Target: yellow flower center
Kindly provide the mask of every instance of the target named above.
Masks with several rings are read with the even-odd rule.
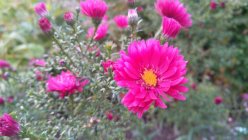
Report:
[[[152,71],[154,70],[145,70],[142,76],[142,78],[146,84],[146,85],[151,86],[156,86],[157,82],[157,75]]]

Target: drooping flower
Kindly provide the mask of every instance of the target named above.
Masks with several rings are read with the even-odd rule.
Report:
[[[43,17],[39,19],[39,25],[42,31],[46,33],[50,32],[52,28],[52,25],[48,18],[44,17]]]
[[[162,30],[163,34],[167,37],[175,38],[180,31],[181,27],[181,25],[175,20],[173,18],[163,17],[162,24],[162,28],[163,26]]]
[[[0,105],[4,105],[5,102],[3,98],[1,96],[0,98]]]
[[[113,67],[114,62],[110,60],[106,60],[108,61],[102,62],[102,65],[104,69],[104,73],[107,73],[109,69],[112,69]]]
[[[217,7],[217,3],[215,1],[211,0],[210,4],[209,5],[209,6],[211,10],[215,10]]]
[[[11,68],[11,65],[5,60],[1,60],[0,58],[0,69],[7,68]]]
[[[156,11],[163,17],[168,17],[163,19],[163,20],[167,19],[166,23],[170,23],[172,25],[177,27],[165,26],[166,24],[163,24],[163,29],[165,32],[166,30],[165,35],[169,35],[167,34],[170,29],[174,31],[169,31],[177,33],[176,35],[174,33],[172,37],[174,37],[178,34],[181,28],[187,28],[191,26],[192,26],[192,21],[191,16],[187,11],[187,10],[182,3],[178,0],[157,0],[155,4]],[[178,22],[178,24],[177,24],[174,22]],[[167,29],[164,28],[169,28]],[[163,22],[165,23],[165,21]],[[180,26],[180,29],[179,28]],[[176,29],[178,30],[175,30]]]
[[[95,28],[93,27],[89,28],[87,34],[87,38],[92,38],[93,34],[94,35],[93,39],[97,41],[101,40],[106,37],[108,30],[108,24],[104,22],[100,24],[95,33],[95,36],[94,34]]]
[[[68,24],[72,24],[74,21],[74,14],[72,12],[68,11],[69,12],[65,12],[64,15],[64,19]]]
[[[45,67],[46,65],[46,61],[43,59],[31,59],[29,63],[29,65],[32,65],[38,67]]]
[[[218,96],[214,98],[214,103],[217,105],[221,104],[223,102],[223,98],[220,96]]]
[[[46,4],[44,2],[41,2],[37,3],[34,7],[34,9],[36,13],[37,14],[42,17],[43,17],[47,15],[48,15],[48,10],[47,12]]]
[[[114,79],[119,86],[127,88],[129,90],[122,100],[122,104],[130,111],[136,114],[140,118],[142,117],[143,113],[147,111],[153,103],[155,107],[166,108],[166,106],[162,100],[169,100],[169,97],[179,100],[187,100],[181,93],[187,92],[189,90],[183,85],[188,81],[185,77],[186,71],[186,67],[187,61],[185,61],[183,56],[180,53],[178,49],[168,45],[168,43],[161,45],[159,41],[154,39],[150,39],[146,41],[135,41],[130,44],[128,48],[128,52],[126,53],[122,51],[120,54],[122,56],[114,63]]]
[[[104,16],[106,13],[108,9],[108,7],[105,1],[103,0],[85,0],[80,3],[82,13],[87,16],[92,18],[95,19],[101,20]]]
[[[126,15],[117,15],[119,16],[115,16],[114,19],[115,22],[118,28],[123,29],[128,27],[128,19]]]
[[[139,17],[136,9],[129,9],[128,12],[128,24],[133,27],[136,26],[139,20]]]
[[[0,136],[7,136],[9,137],[17,135],[20,131],[20,127],[18,122],[12,118],[9,114],[5,113],[6,114],[2,114],[4,115],[0,117]]]
[[[54,77],[50,76],[46,83],[47,92],[58,92],[60,97],[63,98],[66,96],[73,94],[76,92],[81,92],[83,89],[89,82],[88,80],[80,80],[69,71],[65,71],[67,72],[62,72],[62,73]]]

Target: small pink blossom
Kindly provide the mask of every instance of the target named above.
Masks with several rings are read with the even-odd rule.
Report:
[[[192,83],[191,86],[192,89],[195,90],[197,89],[197,84],[196,83]]]
[[[162,31],[163,35],[165,35],[167,37],[175,38],[180,31],[181,27],[181,25],[175,20],[173,18],[163,17],[162,24]]]
[[[107,118],[107,119],[111,121],[111,119],[112,121],[114,117],[112,112],[107,112],[105,113]]]
[[[138,21],[139,21],[139,17],[136,9],[129,9],[128,12],[128,21],[129,25],[133,26],[137,25]]]
[[[9,103],[13,103],[14,101],[14,96],[9,96],[7,99],[8,104]]]
[[[220,6],[221,8],[225,8],[225,2],[220,2]]]
[[[163,17],[164,16],[175,19],[181,26],[186,28],[192,26],[192,21],[191,16],[187,11],[187,10],[182,3],[178,0],[157,0],[155,4],[155,8],[158,13]]]
[[[4,105],[5,101],[4,102],[4,98],[0,97],[0,105]]]
[[[209,5],[211,10],[215,10],[217,7],[217,3],[215,1],[211,0],[211,1]]]
[[[221,104],[223,102],[223,98],[220,96],[218,96],[214,98],[214,103],[217,105]]]
[[[18,122],[12,118],[9,114],[5,113],[6,114],[2,114],[4,115],[0,117],[0,136],[8,136],[6,137],[16,136],[20,131],[20,127]]]
[[[31,65],[39,67],[45,67],[46,65],[46,63],[44,59],[31,59],[29,63]]]
[[[95,52],[95,56],[98,57],[99,57],[101,53],[101,49],[100,51],[99,47],[95,46],[93,47],[89,47],[87,50],[90,52]]]
[[[93,39],[97,41],[101,40],[106,37],[108,30],[108,24],[104,22],[102,23],[101,23],[97,29],[96,33],[95,31],[95,36],[94,34],[95,28],[93,27],[89,28],[87,34],[87,38],[92,38],[93,34],[94,35]]]
[[[114,62],[110,60],[106,60],[108,61],[102,62],[103,69],[104,67],[104,72],[107,73],[109,69],[113,69],[113,66]]]
[[[70,71],[65,71],[67,72],[62,72],[62,73],[58,75],[53,77],[54,76],[49,77],[49,78],[46,83],[47,92],[58,92],[60,97],[63,98],[66,96],[73,94],[76,92],[82,92],[84,87],[90,82],[87,80],[80,80],[75,77]]]
[[[140,12],[138,13],[143,12],[143,10],[144,10],[142,6],[138,6],[137,8],[137,12]]]
[[[245,93],[241,95],[241,96],[244,101],[248,101],[248,93]]]
[[[39,25],[42,31],[46,33],[50,32],[52,29],[52,25],[48,19],[49,18],[43,17],[39,19]]]
[[[7,68],[11,68],[11,65],[5,60],[1,60],[0,58],[0,69]]]
[[[115,22],[118,28],[123,29],[128,27],[128,19],[126,15],[117,15],[119,16],[115,16],[114,19]]]
[[[43,80],[43,76],[42,72],[41,72],[38,70],[35,71],[35,76],[37,81],[42,81]]]
[[[74,14],[72,12],[68,11],[69,12],[64,13],[64,20],[68,23],[72,23],[74,19]]]
[[[39,2],[41,3],[37,3],[34,7],[35,12],[40,16],[43,17],[47,15],[48,13],[46,6],[47,5],[43,2]]]
[[[83,14],[94,19],[99,19],[101,20],[103,18],[106,13],[108,9],[108,7],[105,1],[103,0],[86,0],[81,2],[80,1],[81,10]]]

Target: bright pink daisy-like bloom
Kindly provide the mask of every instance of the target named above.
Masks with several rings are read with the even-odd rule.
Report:
[[[99,19],[101,20],[104,16],[106,13],[108,9],[108,7],[105,1],[103,0],[85,0],[80,3],[82,13],[85,15],[94,19]]]
[[[0,69],[7,68],[11,68],[11,66],[7,61],[3,60],[0,59]]]
[[[54,77],[50,77],[46,83],[47,91],[48,92],[58,92],[60,97],[63,98],[66,96],[73,94],[76,92],[81,92],[83,89],[89,82],[88,80],[80,80],[76,77],[69,71],[65,71],[67,72],[62,72],[62,73]]]
[[[192,26],[192,21],[191,16],[187,11],[187,10],[182,3],[178,0],[157,0],[155,4],[156,11],[163,17],[168,17],[163,19],[163,28],[164,34],[170,37],[175,37],[179,32],[181,28],[187,28],[191,26]],[[166,25],[166,23],[169,23],[169,25]],[[170,33],[173,32],[173,34]],[[175,23],[178,22],[177,24]],[[167,28],[169,29],[164,29]],[[168,31],[171,30],[173,31]],[[169,21],[166,21],[167,20]],[[177,27],[174,27],[175,26]],[[170,36],[171,35],[173,36]]]
[[[178,49],[168,45],[168,43],[161,45],[159,41],[154,39],[150,39],[146,41],[137,41],[131,43],[128,48],[128,52],[126,53],[122,51],[120,54],[122,56],[114,63],[114,79],[119,86],[127,88],[129,90],[122,100],[122,102],[127,109],[130,111],[137,114],[140,119],[145,111],[146,112],[152,104],[156,107],[164,108],[168,107],[164,104],[163,99],[168,101],[171,99],[169,97],[179,100],[187,100],[181,93],[187,92],[189,90],[183,85],[188,81],[185,77],[186,71],[186,67],[187,61],[185,61],[183,56],[180,53]]]
[[[89,28],[87,34],[87,38],[92,38],[93,34],[94,35],[93,39],[97,41],[101,40],[106,37],[108,30],[108,24],[104,22],[102,23],[101,23],[97,29],[96,33],[95,31],[95,36],[94,33],[95,28],[93,27]]]
[[[52,25],[48,18],[44,17],[43,17],[39,19],[39,25],[42,31],[46,33],[50,32],[52,28]]]
[[[35,12],[40,16],[42,17],[47,15],[48,13],[46,6],[47,5],[43,2],[39,2],[41,3],[37,3],[34,7]]]
[[[128,17],[124,15],[117,15],[119,16],[115,16],[114,19],[115,22],[118,28],[123,29],[128,27]]]
[[[9,137],[17,135],[20,131],[20,128],[19,123],[14,120],[9,114],[5,113],[6,114],[2,114],[4,115],[0,117],[0,136],[7,136]]]

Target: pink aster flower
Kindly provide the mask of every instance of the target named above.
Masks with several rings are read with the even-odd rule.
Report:
[[[130,111],[136,114],[140,118],[142,117],[143,113],[147,111],[152,104],[156,107],[164,108],[168,107],[164,104],[163,100],[169,101],[171,97],[178,100],[186,100],[185,96],[181,94],[186,92],[189,90],[183,85],[188,81],[185,77],[186,71],[186,67],[187,61],[185,61],[183,56],[180,53],[178,49],[168,45],[168,43],[161,45],[159,41],[154,39],[150,39],[146,41],[135,41],[130,44],[128,48],[128,52],[120,52],[121,57],[115,62],[114,67],[114,79],[119,86],[127,88],[129,90],[122,100],[122,104]]]
[[[46,65],[46,63],[44,59],[31,59],[29,63],[31,65],[39,67],[45,67]]]
[[[181,25],[175,20],[173,18],[163,17],[162,24],[162,28],[163,26],[162,30],[163,34],[167,37],[175,38],[180,31],[181,27]]]
[[[139,17],[136,9],[129,9],[128,12],[128,24],[132,26],[136,26],[139,20]]]
[[[89,28],[87,34],[87,38],[92,38],[93,34],[94,35],[93,39],[97,41],[101,40],[106,37],[108,30],[108,24],[104,22],[102,23],[101,23],[97,29],[96,33],[95,31],[95,36],[94,34],[95,28],[93,27]]]
[[[0,105],[4,105],[5,102],[3,98],[1,96],[0,98]]]
[[[103,69],[104,67],[104,72],[107,73],[109,69],[110,69],[114,68],[112,67],[114,63],[114,62],[110,60],[106,60],[108,61],[102,62]]]
[[[69,12],[65,12],[64,15],[64,20],[68,23],[73,23],[74,19],[74,14],[72,12],[68,11]]]
[[[48,13],[46,6],[47,5],[43,2],[39,2],[41,3],[37,3],[34,7],[35,12],[40,16],[42,17],[47,15]]]
[[[6,114],[2,114],[4,115],[0,117],[0,136],[7,136],[9,137],[17,135],[20,131],[20,127],[18,122],[15,122],[17,121],[13,119],[9,114],[5,113]]]
[[[43,17],[39,19],[39,25],[42,31],[46,33],[50,32],[52,28],[52,24],[51,23],[48,19],[49,18]]]
[[[11,66],[7,61],[3,60],[0,59],[0,69],[7,68],[11,68]]]
[[[65,71],[67,72],[62,72],[62,73],[54,77],[49,77],[49,78],[46,83],[47,91],[48,92],[58,92],[60,97],[63,98],[66,96],[73,94],[76,92],[81,92],[83,89],[89,82],[88,80],[80,80],[69,71]]]
[[[215,1],[211,0],[210,4],[209,5],[209,6],[211,10],[215,10],[217,7],[217,3]]]
[[[128,27],[128,20],[127,16],[123,15],[117,15],[119,16],[115,16],[114,19],[115,22],[118,28],[123,29]]]
[[[220,96],[218,96],[214,98],[214,103],[217,105],[221,104],[223,102],[223,98]]]
[[[169,18],[172,18],[178,22],[183,27],[188,27],[192,26],[192,21],[191,16],[187,11],[187,10],[182,3],[178,0],[157,0],[155,4],[156,11],[162,16],[165,16]]]
[[[85,0],[80,3],[82,13],[85,15],[94,19],[99,19],[101,20],[104,16],[106,13],[108,9],[108,7],[105,1],[103,0]]]

